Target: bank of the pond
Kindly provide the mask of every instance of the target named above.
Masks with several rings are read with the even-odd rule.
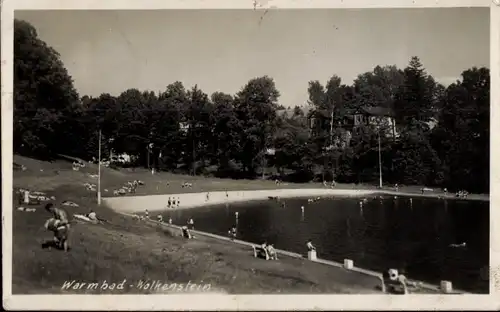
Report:
[[[318,250],[318,257],[342,263],[347,258],[352,259],[357,266],[379,272],[392,268],[404,269],[410,277],[437,285],[443,280],[450,280],[457,288],[476,293],[488,293],[488,281],[481,272],[489,263],[489,206],[487,202],[384,195],[380,198],[379,194],[359,197],[324,197],[320,200],[310,201],[307,197],[289,198],[280,202],[273,200],[264,200],[209,206],[192,209],[167,209],[149,214],[156,220],[158,214],[173,224],[184,225],[192,218],[197,230],[227,237],[228,230],[235,227],[239,239],[257,244],[267,241],[280,249],[304,254],[306,241],[310,239]],[[453,244],[460,244],[467,241],[467,246],[454,248]]]
[[[342,197],[359,197],[377,194],[385,195],[402,196],[427,197],[432,198],[442,197],[442,194],[429,191],[423,194],[419,193],[386,190],[352,189],[337,189],[304,188],[300,189],[282,189],[260,190],[232,191],[221,191],[209,192],[169,194],[114,197],[107,197],[103,198],[103,202],[109,207],[118,212],[143,212],[146,208],[150,211],[161,210],[167,208],[167,203],[170,198],[180,202],[176,209],[180,209],[193,208],[231,203],[254,201],[263,200],[273,197],[287,198],[335,196]],[[485,195],[472,195],[466,200],[474,200],[489,201],[489,197]],[[457,199],[453,196],[448,194],[447,199]]]
[[[279,249],[275,249],[282,262],[284,258],[306,261],[317,268],[317,266],[326,266],[330,272],[336,272],[332,274],[352,274],[358,277],[353,279],[351,287],[361,287],[363,293],[380,293],[382,289],[382,273],[354,266],[350,268],[345,268],[344,264],[334,261],[319,258],[313,261],[307,259],[306,255]],[[191,230],[192,235],[194,235],[194,239],[208,242],[214,240],[220,243],[230,245],[238,245],[243,247],[247,246],[250,254],[253,246],[257,244],[238,239],[233,239],[219,235],[198,230]],[[419,286],[415,287],[410,285],[411,293],[416,294],[439,294],[443,293],[439,285],[435,285],[415,280],[409,279],[409,284]],[[181,226],[146,219],[143,221],[153,224],[178,231],[178,235],[182,235]],[[464,290],[453,289],[450,294],[468,294]],[[133,218],[133,214],[125,213],[122,214]]]
[[[366,196],[376,192],[367,190],[329,189],[275,189],[273,190],[226,191],[195,193],[172,194],[158,195],[112,197],[103,198],[103,202],[109,207],[118,212],[142,212],[146,209],[152,211],[165,209],[169,198],[179,200],[180,202],[179,209],[193,208],[230,203],[244,202],[268,199],[270,197],[290,198],[299,197],[345,196]]]

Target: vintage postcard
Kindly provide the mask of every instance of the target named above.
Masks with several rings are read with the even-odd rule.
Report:
[[[492,121],[500,104],[500,4],[493,0],[337,1],[239,1],[4,1],[2,4],[2,166],[3,304],[5,309],[90,310],[226,310],[497,309],[500,305],[498,234],[494,205],[498,197],[497,140],[492,136],[500,127]]]

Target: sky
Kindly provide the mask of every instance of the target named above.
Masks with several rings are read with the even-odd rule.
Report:
[[[197,84],[207,95],[217,91],[235,94],[252,78],[267,75],[273,78],[281,94],[279,104],[289,107],[304,105],[308,98],[307,89],[309,80],[318,80],[324,84],[334,74],[340,76],[344,84],[351,84],[357,75],[371,70],[378,65],[396,65],[401,68],[407,65],[411,56],[418,56],[429,74],[445,85],[455,82],[464,70],[474,66],[489,66],[489,8],[428,8],[424,9],[306,9],[294,10],[272,9],[267,12],[256,10],[182,10],[114,11],[17,11],[14,17],[30,22],[37,30],[40,38],[58,51],[71,76],[80,95],[99,96],[102,92],[117,95],[129,88],[159,92],[172,82],[181,81],[188,89]]]

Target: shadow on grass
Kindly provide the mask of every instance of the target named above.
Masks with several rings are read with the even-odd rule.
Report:
[[[62,251],[64,250],[64,248],[52,240],[50,240],[43,242],[41,245],[42,249],[46,249],[50,250],[53,248]],[[68,251],[72,250],[71,249],[71,247],[68,247]]]

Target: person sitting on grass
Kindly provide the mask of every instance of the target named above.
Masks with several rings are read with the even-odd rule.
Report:
[[[306,245],[309,252],[310,251],[315,251],[316,249],[313,245],[311,240],[308,240]]]
[[[67,212],[60,208],[55,207],[52,203],[48,203],[45,207],[46,210],[54,216],[45,222],[45,228],[54,233],[54,243],[61,249],[67,252],[69,249],[68,239],[70,226]]]
[[[189,239],[190,239],[194,238],[194,234],[193,236],[187,226],[182,226],[181,228],[183,237]]]
[[[403,294],[408,294],[407,279],[405,275],[405,271],[406,270],[402,269],[400,275],[399,273],[397,279],[401,286],[403,291]]]
[[[385,293],[389,292],[395,294],[408,294],[407,279],[404,273],[405,273],[403,269],[399,272],[393,269],[390,269],[383,273],[383,292]]]
[[[236,226],[233,226],[231,230],[232,240],[234,240],[236,238],[237,234],[237,230]]]
[[[267,251],[271,260],[278,260],[276,251],[273,245],[274,244],[269,244],[267,247]]]
[[[268,250],[268,245],[267,241],[263,241],[265,242],[260,245],[260,248],[257,248],[257,257],[266,258],[264,259],[268,260],[268,257],[267,256],[269,255]]]

